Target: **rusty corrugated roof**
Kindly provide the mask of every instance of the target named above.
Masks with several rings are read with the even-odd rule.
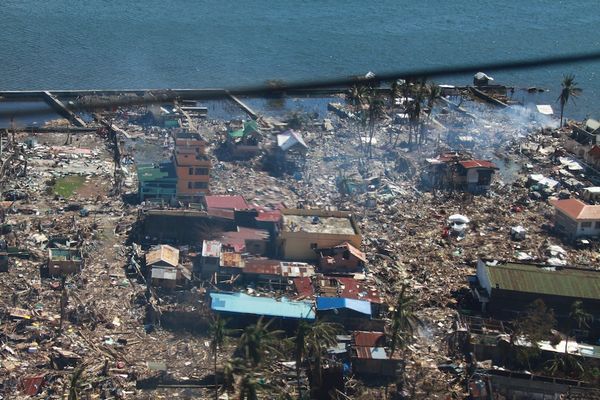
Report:
[[[157,248],[150,251],[146,254],[146,265],[152,265],[160,261],[165,262],[173,266],[177,266],[179,262],[179,250],[171,246],[167,245],[161,245]]]

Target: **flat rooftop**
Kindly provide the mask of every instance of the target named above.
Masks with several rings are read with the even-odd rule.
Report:
[[[310,215],[292,215],[288,214],[283,216],[283,230],[287,232],[302,232],[328,234],[351,235],[357,234],[349,217],[314,216]]]

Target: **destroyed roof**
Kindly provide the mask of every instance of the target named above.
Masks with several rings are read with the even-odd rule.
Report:
[[[283,217],[283,231],[292,232],[304,232],[324,234],[351,235],[356,235],[360,233],[351,218],[351,214],[339,212],[329,212],[317,210],[299,210],[287,209],[282,211]]]
[[[243,196],[236,195],[232,196],[220,195],[209,195],[204,198],[207,209],[215,208],[220,209],[246,209],[250,208]]]
[[[484,264],[487,272],[491,289],[499,289],[512,291],[550,295],[575,298],[600,300],[600,271],[571,268],[558,268],[540,265],[511,263],[507,262],[494,265]]]
[[[485,160],[467,160],[463,161],[460,161],[459,164],[463,166],[463,167],[467,169],[476,168],[485,168],[498,169],[498,168],[493,162]]]
[[[377,347],[382,346],[385,342],[385,334],[382,332],[358,331],[354,331],[352,334],[353,342],[355,346],[366,347]]]
[[[246,260],[243,274],[256,274],[280,276],[288,278],[307,277],[314,275],[314,267],[307,263],[282,261],[270,259],[250,259]]]
[[[202,252],[202,256],[205,257],[220,257],[221,253],[222,244],[218,241],[212,241],[204,240],[203,243]]]
[[[551,204],[555,206],[555,208],[574,220],[589,220],[591,221],[600,220],[600,205],[588,205],[578,199],[571,198],[569,199],[565,199],[552,201]]]
[[[221,266],[225,267],[244,268],[245,262],[240,253],[236,252],[221,252],[220,262]]]
[[[587,118],[585,125],[585,129],[589,132],[593,132],[599,129],[600,127],[600,122],[594,119],[590,119],[592,118],[588,119]]]
[[[137,168],[138,180],[142,182],[160,180],[171,180],[176,181],[176,175],[174,167],[171,162],[164,162],[166,163],[154,164],[139,164],[135,167]]]
[[[172,266],[176,267],[179,262],[179,250],[171,246],[167,245],[161,245],[156,248],[150,251],[146,255],[146,265],[152,265],[158,262],[162,261]]]
[[[362,314],[371,316],[372,311],[371,308],[371,303],[367,301],[337,297],[317,297],[316,302],[316,306],[317,310],[322,311],[341,309],[348,309],[353,310]]]
[[[356,354],[358,359],[377,359],[384,360],[389,359],[388,355],[384,347],[355,347]]]
[[[269,232],[265,230],[250,228],[242,227],[238,227],[238,231],[224,232],[221,236],[219,240],[225,245],[233,247],[235,251],[241,252],[246,250],[246,240],[252,240],[265,241],[269,239]]]
[[[596,145],[593,145],[591,149],[588,151],[588,155],[593,157],[595,158],[599,158],[600,156],[600,146]]]
[[[343,243],[339,245],[334,247],[334,249],[341,248],[347,249],[353,256],[364,262],[367,262],[365,254],[354,246],[348,242],[343,242]]]
[[[210,293],[211,301],[211,309],[214,311],[276,317],[315,320],[315,315],[311,302],[299,301],[292,301],[285,298],[278,300],[266,297],[257,297],[251,296],[241,293]]]
[[[304,141],[301,135],[291,129],[277,135],[277,145],[281,150],[286,151],[295,146],[299,145],[305,149],[309,149],[307,145]]]

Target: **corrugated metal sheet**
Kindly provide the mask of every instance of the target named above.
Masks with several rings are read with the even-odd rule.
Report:
[[[380,347],[356,347],[355,350],[357,354],[357,359],[379,359],[384,360],[389,358],[385,349]]]
[[[315,319],[315,315],[311,302],[293,301],[283,298],[280,300],[264,297],[255,297],[240,293],[210,293],[211,301],[211,309],[215,311],[255,315],[276,317],[300,319],[307,319],[311,320]]]
[[[240,196],[213,195],[211,196],[205,196],[205,201],[207,209],[213,208],[224,209],[235,209],[242,210],[250,208],[244,197]]]
[[[355,346],[364,347],[377,347],[383,345],[385,342],[385,333],[381,332],[354,331],[352,335],[353,337],[353,341]]]
[[[230,252],[223,252],[221,255],[220,262],[222,267],[232,267],[243,268],[244,266],[244,261],[240,253]]]
[[[486,265],[487,273],[489,277],[492,290],[499,289],[531,293],[535,293],[576,298],[600,300],[600,271],[585,270],[568,268],[553,270],[547,269],[534,265],[507,263],[494,266]]]
[[[350,309],[363,314],[371,316],[372,311],[371,308],[371,304],[367,301],[351,299],[336,297],[317,297],[316,302],[316,306],[317,310],[322,311],[332,310],[337,309]]]
[[[222,244],[218,241],[212,241],[204,240],[203,243],[202,252],[202,256],[205,257],[212,257],[216,258],[220,257],[221,253]]]
[[[171,246],[167,245],[161,245],[155,249],[148,252],[146,256],[146,265],[152,265],[158,262],[162,261],[168,264],[173,266],[177,266],[179,262],[179,250]]]
[[[152,270],[151,278],[153,279],[170,280],[176,280],[177,274],[177,272],[175,268],[165,268],[153,267]]]

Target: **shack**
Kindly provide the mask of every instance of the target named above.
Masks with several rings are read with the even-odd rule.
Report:
[[[161,245],[146,253],[146,266],[149,271],[151,280],[153,286],[173,289],[176,287],[178,278],[181,279],[181,274],[178,270],[179,262],[179,250],[169,245]]]
[[[465,153],[446,153],[434,158],[426,159],[426,167],[424,175],[421,178],[422,185],[427,189],[450,190],[456,190],[463,191],[475,194],[482,194],[487,192],[492,182],[493,177],[498,168],[493,162],[485,160],[478,160]]]
[[[50,248],[48,251],[48,271],[51,276],[62,276],[75,274],[81,271],[83,264],[83,257],[80,249],[72,248]]]
[[[229,131],[227,135],[227,140],[226,142],[228,151],[232,158],[243,159],[252,157],[257,154],[261,150],[260,143],[262,138],[256,121],[250,120],[252,121],[246,121],[240,129],[234,129]]]

